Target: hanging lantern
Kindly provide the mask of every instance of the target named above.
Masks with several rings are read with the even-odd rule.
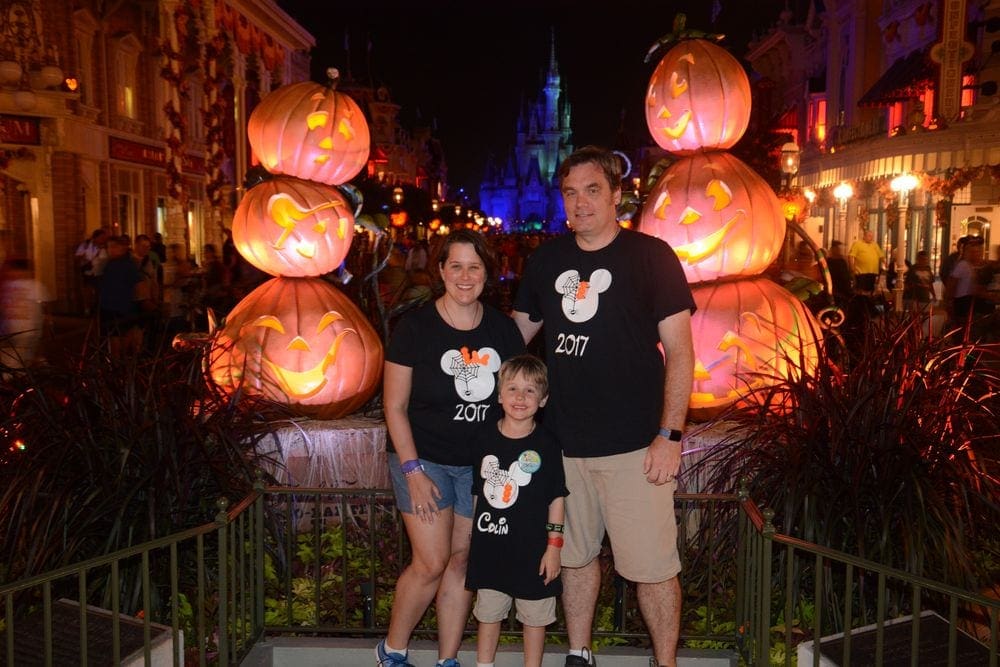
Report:
[[[690,403],[692,419],[710,418],[754,389],[771,385],[803,369],[813,370],[820,359],[819,324],[801,300],[766,277],[730,281],[720,281],[693,286],[692,291],[698,308],[691,319],[696,358],[694,383]]]
[[[354,232],[354,218],[351,205],[338,189],[309,181],[283,177],[278,177],[260,183],[249,190],[235,212],[232,225],[233,241],[241,255],[250,263],[264,272],[291,277],[319,276],[337,269],[348,253]]]
[[[239,390],[287,404],[306,416],[322,419],[335,419],[354,412],[368,401],[378,388],[383,364],[383,349],[379,338],[361,311],[345,295],[320,278],[275,278],[255,289],[234,308],[212,346],[210,366],[212,380],[223,390],[231,393]]]
[[[671,48],[660,61],[650,80],[646,96],[646,117],[648,129],[657,144],[665,150],[680,154],[703,150],[729,149],[741,138],[749,123],[751,106],[751,92],[748,78],[741,64],[722,47],[702,39],[684,39]]]
[[[253,109],[248,122],[247,133],[253,151],[265,169],[272,173],[284,174],[331,185],[343,184],[358,174],[367,162],[370,143],[369,127],[360,108],[350,96],[336,91],[339,73],[330,69],[331,81],[327,87],[308,81],[284,86],[270,93]]]
[[[778,256],[784,237],[786,224],[781,204],[770,186],[757,174],[737,158],[725,152],[709,152],[679,159],[663,172],[649,194],[641,216],[640,230],[666,241],[678,255],[690,284],[728,276],[760,274]]]

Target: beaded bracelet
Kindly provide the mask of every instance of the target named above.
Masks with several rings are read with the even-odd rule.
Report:
[[[551,532],[564,533],[564,524],[546,523],[546,530]]]

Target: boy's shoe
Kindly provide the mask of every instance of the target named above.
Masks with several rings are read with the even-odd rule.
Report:
[[[449,658],[441,662],[437,663],[437,667],[461,667],[460,662],[455,658]]]
[[[596,661],[592,653],[589,648],[584,647],[583,649],[584,656],[567,655],[564,665],[564,667],[596,667]]]
[[[385,649],[385,640],[383,639],[377,645],[375,649],[376,659],[376,667],[414,667],[411,663],[407,662],[406,656],[399,653],[387,653]]]

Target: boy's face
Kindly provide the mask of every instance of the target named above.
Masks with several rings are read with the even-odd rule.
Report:
[[[540,407],[545,405],[548,396],[543,395],[537,383],[528,379],[521,373],[517,373],[502,380],[499,389],[498,399],[503,408],[505,415],[514,419],[531,419]]]

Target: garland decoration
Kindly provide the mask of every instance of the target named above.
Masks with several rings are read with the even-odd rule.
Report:
[[[183,150],[187,137],[187,130],[185,121],[181,113],[182,105],[181,100],[189,98],[188,84],[184,77],[185,66],[185,57],[181,45],[187,43],[194,25],[195,17],[191,3],[180,2],[174,12],[172,21],[167,24],[167,36],[161,42],[161,51],[165,60],[159,74],[168,82],[168,99],[163,108],[167,119],[166,154],[167,192],[170,197],[181,201],[184,195],[182,185]]]
[[[225,158],[223,146],[223,127],[225,111],[225,104],[219,93],[223,85],[223,78],[219,71],[219,62],[222,57],[227,44],[225,35],[218,33],[206,42],[203,50],[204,92],[201,112],[206,134],[206,195],[211,206],[218,207],[222,201],[222,189],[225,184],[225,179],[221,168]]]

